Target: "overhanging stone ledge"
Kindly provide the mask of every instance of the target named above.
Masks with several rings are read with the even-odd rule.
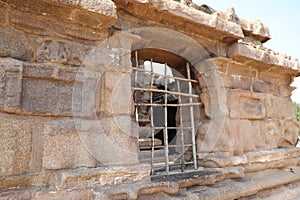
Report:
[[[112,0],[107,0],[50,0],[53,1],[58,2],[69,5],[73,5],[78,6],[86,10],[90,11],[107,16],[114,18],[117,18],[116,7]]]
[[[244,43],[235,43],[229,47],[227,54],[228,57],[231,58],[236,61],[246,63],[250,65],[255,65],[253,66],[259,65],[263,66],[265,65],[271,67],[279,67],[290,70],[292,74],[293,73],[296,74],[300,72],[300,64],[298,60],[296,59],[292,59],[288,56],[283,55],[274,53],[275,52],[271,52],[267,49],[260,46],[249,45]]]
[[[220,15],[217,12],[211,15],[198,10],[176,1],[168,0],[163,0],[159,1],[155,0],[129,0],[125,3],[120,0],[113,0],[116,4],[118,9],[124,10],[131,15],[159,24],[162,24],[177,30],[189,32],[194,32],[201,35],[223,42],[228,43],[235,41],[244,37],[241,27],[237,24],[226,20]],[[186,27],[185,30],[182,30],[183,23]]]

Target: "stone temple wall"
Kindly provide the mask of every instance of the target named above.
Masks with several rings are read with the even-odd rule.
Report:
[[[295,175],[290,176],[290,172],[280,171],[285,180],[280,179],[274,184],[266,184],[261,187],[252,185],[238,195],[236,191],[228,191],[226,198],[239,198],[253,195],[261,191],[300,181],[299,161],[300,151],[295,148],[299,126],[295,118],[295,110],[290,96],[293,89],[290,85],[294,77],[299,75],[300,66],[298,61],[265,48],[261,45],[270,38],[268,28],[260,22],[249,22],[236,16],[233,9],[226,13],[215,11],[210,14],[195,4],[166,0],[158,1],[122,0],[39,0],[0,0],[0,199],[123,199],[172,198],[177,195],[178,200],[204,197],[220,199],[222,195],[203,185],[211,185],[222,180],[245,177],[245,173],[272,169],[293,167]],[[200,122],[197,126],[197,148],[198,164],[209,171],[202,176],[187,177],[183,180],[151,181],[149,165],[139,163],[138,127],[132,121],[134,109],[131,88],[131,52],[143,48],[161,49],[178,55],[192,64],[199,83],[201,93]],[[195,185],[201,185],[205,188],[189,189]],[[254,181],[263,181],[264,174]],[[250,180],[252,176],[246,174],[246,179]],[[269,171],[270,175],[278,171]]]

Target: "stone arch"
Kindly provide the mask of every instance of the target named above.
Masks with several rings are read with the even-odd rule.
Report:
[[[183,58],[192,64],[195,69],[201,74],[209,89],[211,100],[211,117],[209,127],[203,145],[198,148],[198,152],[209,152],[214,146],[223,127],[226,108],[224,87],[217,71],[217,66],[210,60],[209,55],[201,45],[191,38],[181,33],[166,28],[150,27],[132,29],[115,34],[100,44],[86,57],[84,65],[79,72],[77,78],[79,87],[74,89],[73,101],[81,103],[77,105],[73,103],[74,112],[74,116],[92,116],[91,120],[77,121],[76,125],[81,139],[91,154],[104,164],[124,164],[116,154],[123,151],[122,157],[135,158],[125,161],[126,164],[135,164],[137,156],[137,149],[126,146],[126,139],[130,144],[136,136],[132,132],[133,128],[128,127],[129,118],[125,116],[126,120],[123,120],[124,115],[114,115],[113,111],[111,119],[97,119],[94,107],[97,107],[98,102],[96,92],[102,83],[99,81],[110,67],[114,67],[120,69],[120,73],[126,72],[119,78],[123,80],[115,81],[114,91],[121,91],[124,87],[124,81],[130,81],[130,76],[125,74],[131,72],[131,52],[136,49],[147,48],[161,49],[175,54]],[[107,120],[115,123],[114,126],[122,133],[124,138],[122,143],[117,142],[113,152],[109,150],[113,144],[107,145],[96,145],[95,135],[91,134],[90,136],[83,131],[79,131],[84,127],[104,127],[108,125]],[[119,106],[110,102],[112,111],[119,110]],[[93,84],[89,82],[89,74],[99,77],[94,79]],[[114,52],[117,48],[120,53],[118,56],[112,56],[111,52]],[[111,97],[110,101],[121,98],[116,94]],[[97,137],[99,137],[99,141],[103,141],[103,134],[98,133]],[[131,107],[129,97],[125,100],[129,102],[128,107]],[[127,83],[125,90],[131,91]],[[111,155],[103,155],[103,152],[111,153]],[[107,141],[114,141],[107,136]],[[85,91],[89,91],[89,95],[85,95]],[[97,128],[93,128],[93,130],[100,130]]]
[[[192,64],[195,69],[201,76],[208,87],[211,105],[210,112],[210,120],[204,140],[198,148],[198,153],[201,153],[201,156],[205,156],[215,145],[222,131],[225,121],[225,116],[227,112],[226,101],[226,92],[220,75],[215,64],[210,57],[209,54],[200,44],[190,37],[184,34],[167,28],[153,27],[144,27],[130,30],[127,32],[139,36],[140,40],[133,42],[131,49],[133,51],[138,49],[149,48],[164,50],[176,54]],[[201,127],[201,122],[199,124]]]

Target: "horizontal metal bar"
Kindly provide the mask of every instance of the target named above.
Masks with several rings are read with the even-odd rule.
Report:
[[[165,128],[165,126],[161,127],[147,127],[143,126],[143,128],[147,129],[151,129],[151,128],[160,130],[161,129]],[[180,129],[180,127],[166,127],[169,129]],[[183,127],[183,129],[191,129],[191,127]]]
[[[158,92],[170,94],[185,96],[189,97],[198,98],[199,98],[199,95],[184,93],[176,92],[165,90],[156,89],[148,88],[143,88],[133,87],[132,90],[144,91],[153,92]]]
[[[157,73],[146,70],[142,68],[132,67],[133,70],[144,72],[148,72],[148,73],[156,75],[167,78],[171,79],[184,81],[189,82],[198,83],[198,81],[196,80],[184,78],[171,76],[169,75],[164,75]]]
[[[148,149],[152,147],[151,145],[147,146],[140,147],[140,149]],[[163,148],[166,146],[160,145],[154,145],[154,147],[159,148]],[[168,145],[168,147],[181,147],[181,145]],[[193,145],[191,144],[185,144],[184,147],[190,147]]]
[[[134,103],[135,106],[153,106],[157,107],[161,106],[174,107],[193,106],[199,106],[203,104],[201,103],[191,103],[175,104],[163,104],[147,103]]]

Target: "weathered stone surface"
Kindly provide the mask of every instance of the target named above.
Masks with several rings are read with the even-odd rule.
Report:
[[[58,3],[56,2],[61,0],[45,1],[35,3],[28,1],[20,2],[13,0],[6,3],[13,8],[13,12],[9,9],[10,24],[17,29],[30,33],[41,35],[52,35],[51,33],[66,38],[72,37],[87,40],[97,40],[106,38],[100,30],[111,26],[116,21],[116,11],[114,3],[110,0],[102,1],[83,1],[79,2],[69,1],[60,1],[68,5]]]
[[[32,173],[28,174],[25,174],[13,176],[6,176],[0,177],[0,188],[1,190],[19,188],[34,187],[37,189],[53,189],[54,183],[54,174],[50,173]]]
[[[241,28],[249,34],[252,35],[250,36],[261,42],[265,42],[269,40],[270,39],[270,35],[268,27],[260,21],[258,20],[254,21],[250,21],[250,22],[244,19],[242,19],[241,18],[240,23]]]
[[[133,115],[134,109],[133,105],[133,101],[131,92],[127,92],[131,90],[131,78],[130,74],[117,72],[112,72],[108,71],[102,76],[101,93],[100,111],[104,112],[109,115],[113,115],[124,114]]]
[[[43,169],[52,169],[50,170],[57,169],[73,168],[82,167],[95,167],[99,162],[89,153],[84,144],[81,140],[77,132],[62,133],[53,134],[49,133],[43,135],[43,163],[42,165]],[[47,128],[47,123],[46,126]]]
[[[88,41],[104,40],[107,36],[107,31],[102,31],[97,28],[89,27],[87,23],[86,26],[82,26],[82,24],[76,24],[76,22],[70,22],[70,18],[72,19],[73,17],[74,10],[69,8],[69,10],[63,9],[60,7],[52,9],[50,5],[50,10],[55,10],[55,13],[47,15],[47,11],[43,12],[43,9],[39,10],[35,13],[24,12],[16,10],[12,13],[10,13],[10,23],[12,27],[16,29],[27,33],[33,35],[45,36],[48,37],[52,35],[57,35],[61,38],[69,39],[71,38],[76,40],[78,39]],[[61,16],[63,12],[65,14],[69,14],[72,16]],[[111,24],[112,20],[107,20],[109,27]],[[69,19],[60,19],[65,17]],[[40,15],[35,15],[40,12]],[[20,4],[17,5],[21,8]],[[87,17],[89,21],[90,17]]]
[[[150,181],[150,165],[135,165],[137,166],[119,167],[102,167],[90,169],[80,169],[65,171],[61,171],[60,174],[61,179],[57,186],[61,189],[75,188],[96,187],[103,187],[114,186],[132,183]]]
[[[64,190],[57,192],[52,192],[52,193],[40,191],[41,192],[37,192],[33,199],[34,200],[64,200],[68,199],[77,200],[92,200],[93,198],[93,192],[90,190],[92,189],[78,189],[70,191]]]
[[[77,77],[81,76],[82,72],[77,68],[66,66],[59,65],[55,64],[39,64],[27,63],[23,63],[23,77],[29,78],[32,79],[53,79],[53,81],[74,82],[76,81]]]
[[[268,119],[270,120],[260,121],[254,121],[252,122],[253,128],[255,132],[259,132],[261,137],[260,145],[258,146],[268,149],[279,147],[282,147],[295,146],[297,142],[297,139],[298,125],[295,121],[291,120],[276,120]]]
[[[0,200],[4,200],[17,199],[33,199],[33,198],[35,195],[36,190],[31,188],[28,188],[24,189],[17,189],[6,191],[0,192]]]
[[[138,163],[138,128],[132,121],[131,116],[114,116],[114,118],[110,118],[98,120],[56,120],[48,122],[45,126],[44,133],[44,165],[47,169],[85,166],[86,167],[96,166],[100,163],[109,165],[118,164],[134,164]],[[49,148],[45,148],[46,145]]]
[[[97,108],[100,101],[99,92],[100,87],[101,89],[101,79],[102,73],[98,72],[99,71],[92,70],[85,68],[80,68],[79,73],[76,74],[76,81],[73,87],[72,91],[72,112],[73,116],[83,117],[93,119],[97,118]],[[67,72],[66,75],[68,74]]]
[[[255,172],[262,171],[268,169],[274,169],[289,168],[297,166],[300,160],[300,158],[288,158],[284,159],[276,160],[268,162],[267,161],[263,162],[250,163],[243,165],[245,172]]]
[[[199,126],[198,131],[197,141],[197,145],[198,153],[219,152],[226,152],[230,155],[240,155],[245,152],[252,151],[258,149],[271,149],[281,147],[291,147],[296,145],[297,141],[297,134],[299,130],[299,126],[297,122],[292,120],[263,120],[265,121],[255,120],[254,121],[239,119],[229,119],[225,121],[222,127],[221,132],[218,133],[216,127],[211,125],[209,121],[202,122]],[[207,135],[208,128],[212,129],[216,129],[216,131],[212,131],[211,135]],[[208,145],[212,147],[209,149],[201,148]]]
[[[21,107],[24,112],[35,113],[39,113],[47,115],[72,116],[72,98],[74,83],[56,82],[47,80],[29,79],[23,79],[22,92],[22,103]]]
[[[114,2],[110,0],[91,0],[93,1],[87,0],[82,0],[80,1],[79,2],[79,6],[90,11],[91,11],[108,16],[115,18],[117,18],[116,10],[116,6]]]
[[[300,183],[298,182],[294,183],[292,183],[281,187],[279,188],[275,188],[260,192],[258,194],[252,195],[248,197],[243,198],[240,200],[272,200],[276,199],[295,200],[299,198],[300,194]]]
[[[138,163],[138,154],[139,150],[138,145],[138,126],[133,122],[131,117],[127,115],[116,115],[111,118],[104,118],[100,120],[92,120],[76,121],[76,127],[78,127],[78,130],[84,130],[78,132],[81,140],[87,149],[100,163],[108,165],[134,165]]]
[[[18,174],[22,174],[28,172],[29,168],[30,155],[31,151],[31,124],[26,119],[12,115],[0,115],[0,159],[0,176],[5,176]]]
[[[285,97],[290,97],[292,94],[293,90],[295,90],[295,87],[287,86],[280,86],[279,88],[280,92],[280,96]]]
[[[265,171],[260,173],[255,173],[247,175],[246,178],[235,180],[231,180],[215,184],[213,187],[203,187],[203,186],[191,188],[189,191],[198,195],[198,199],[208,200],[213,199],[219,200],[230,199],[239,199],[242,197],[246,197],[257,193],[260,191],[264,191],[268,189],[273,189],[277,187],[283,186],[289,183],[292,183],[299,180],[299,167],[293,168],[294,173],[291,173],[288,169],[274,170]]]
[[[228,96],[227,101],[229,111],[230,115],[230,118],[243,119],[264,119],[266,116],[266,104],[265,100],[266,96],[263,94],[255,93],[249,92],[251,91],[235,90],[229,90],[227,93]]]
[[[279,70],[281,69],[279,68],[276,70],[268,70],[260,68],[258,68],[258,78],[263,81],[268,82],[276,83],[276,84],[280,85],[287,86],[291,84],[293,80],[292,75],[289,73],[287,73]]]
[[[215,136],[208,136],[207,131],[210,125],[210,121],[203,122],[199,125],[198,131],[197,142],[197,147],[198,153],[219,152],[226,152],[232,155],[239,155],[245,152],[252,151],[256,149],[256,143],[260,141],[261,137],[259,132],[254,132],[251,122],[248,120],[242,120],[235,119],[229,120],[227,119],[223,125],[220,134],[214,132]],[[206,149],[206,151],[201,147],[209,144],[205,143],[210,143],[214,144],[211,149]],[[212,139],[206,139],[207,137]],[[213,128],[215,127],[210,127]]]
[[[53,0],[51,1],[55,1],[63,3],[69,5],[74,5],[82,7],[84,9],[100,14],[107,16],[109,16],[113,18],[117,18],[116,9],[116,7],[113,1],[107,0],[95,0],[89,1],[83,0],[85,1],[75,0]]]
[[[9,6],[3,2],[0,2],[0,26],[7,26],[8,24],[8,10]]]
[[[36,195],[31,199],[36,200],[64,200],[68,199],[77,200],[89,200],[93,199],[93,192],[90,190],[92,189],[78,189],[70,191],[64,190],[57,192],[52,192],[52,193],[41,191],[36,193]]]
[[[225,74],[221,73],[221,78],[223,82],[225,88],[237,89],[250,90],[252,82],[252,78],[250,77],[246,77],[233,74]]]
[[[159,23],[161,19],[164,19],[164,25],[180,30],[181,25],[185,24],[185,32],[197,32],[197,34],[204,35],[207,37],[214,37],[214,39],[220,40],[225,42],[229,42],[244,37],[241,28],[236,23],[229,22],[218,15],[209,15],[203,12],[187,6],[178,2],[174,1],[169,1],[165,0],[160,2],[152,2],[149,9],[149,1],[136,1],[130,0],[129,5],[125,5],[120,1],[116,2],[117,7],[121,8],[125,10],[131,14],[135,16],[143,18],[147,20],[152,21]],[[211,34],[211,28],[219,34]],[[164,10],[165,12],[158,13],[157,10]],[[178,22],[175,25],[174,21]],[[196,24],[197,28],[194,28]]]
[[[256,77],[257,73],[257,71],[253,68],[250,66],[246,66],[239,63],[234,63],[236,62],[230,63],[232,62],[228,61],[223,64],[228,66],[227,70],[227,74],[234,74],[247,77]]]
[[[83,61],[91,48],[90,46],[85,45],[78,43],[65,41],[63,40],[54,40],[50,38],[46,39],[41,39],[38,41],[37,56],[37,61],[40,62],[46,62],[57,63],[73,65],[78,66],[82,65]]]
[[[159,198],[165,199],[169,197],[173,199],[177,197],[180,199],[194,199],[186,195],[185,191],[187,191],[191,186],[196,185],[212,185],[218,182],[222,181],[227,178],[240,178],[244,177],[243,169],[240,167],[232,167],[230,168],[221,169],[203,170],[197,171],[184,173],[180,174],[171,174],[157,177],[150,182],[131,184],[130,187],[126,187],[119,186],[107,188],[99,187],[94,190],[96,199],[109,199],[116,198],[120,199],[124,198],[137,199],[148,199]],[[176,181],[179,177],[180,180]]]
[[[8,112],[14,112],[19,110],[20,108],[21,97],[22,79],[23,63],[19,61],[13,59],[7,58],[2,58],[4,59],[0,59],[0,108],[5,111]]]
[[[33,47],[29,38],[23,33],[15,30],[11,28],[6,28],[0,27],[0,50],[1,48],[0,56],[3,57],[9,57],[14,58],[20,60],[29,61],[32,59],[33,55]]]
[[[278,97],[271,95],[267,95],[266,101],[267,111],[267,117],[272,118],[283,119],[281,118],[290,119],[295,119],[295,117],[296,109],[293,103],[289,97],[285,98],[283,97]]]
[[[264,119],[266,116],[266,99],[265,101],[266,95],[264,94],[254,93],[249,91],[236,89],[232,89],[234,90],[228,90],[227,93],[226,104],[227,104],[230,118],[239,119]],[[205,112],[208,117],[211,117],[211,109],[215,106],[219,106],[217,105],[212,105],[211,101],[212,100],[210,99],[215,97],[211,97],[210,90],[201,93],[200,98],[201,98],[201,102],[204,104]]]
[[[299,71],[300,67],[300,63],[298,61],[290,60],[281,55],[271,55],[267,50],[263,48],[259,49],[254,46],[249,45],[240,43],[236,43],[229,47],[228,52],[228,57],[233,59],[239,62],[244,63],[250,64],[254,66],[258,66],[262,63],[265,63],[266,66],[276,66],[288,69],[289,69],[291,73],[293,70]]]
[[[277,96],[281,95],[280,94],[280,87],[277,85],[271,82],[258,80],[253,80],[253,84],[252,87],[254,92],[258,92],[262,93],[273,94]]]
[[[246,172],[256,171],[274,168],[279,168],[296,166],[299,161],[300,150],[294,147],[289,147],[291,148],[286,148],[266,150],[257,150],[245,153],[242,155],[237,155],[233,156],[228,153],[224,152],[220,152],[205,154],[200,153],[198,156],[202,159],[199,160],[199,165],[205,167],[214,168],[221,167],[221,168],[229,166],[234,166],[239,165],[244,167]]]
[[[223,167],[239,165],[247,164],[249,161],[247,157],[245,155],[233,156],[228,153],[224,152],[218,152],[214,153],[211,153],[202,155],[202,153],[198,154],[200,158],[198,162],[199,166],[201,166],[209,168],[216,168],[220,167],[223,168]]]

